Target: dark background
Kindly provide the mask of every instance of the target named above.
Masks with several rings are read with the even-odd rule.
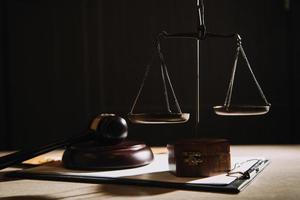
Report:
[[[10,149],[41,145],[59,139],[76,134],[87,126],[91,118],[98,113],[111,112],[125,117],[129,111],[142,79],[146,66],[153,52],[153,39],[162,29],[171,32],[188,32],[195,31],[197,17],[195,7],[196,0],[150,0],[128,0],[124,1],[96,0],[0,0],[0,13],[0,149]],[[245,1],[233,0],[206,0],[205,5],[206,23],[209,31],[224,33],[238,32],[242,36],[244,47],[254,71],[267,97],[272,104],[271,110],[267,115],[256,117],[221,117],[213,114],[212,106],[223,104],[235,53],[235,41],[231,39],[208,39],[201,42],[200,97],[200,123],[198,137],[217,137],[228,138],[233,144],[280,143],[300,143],[298,114],[299,110],[299,87],[300,83],[299,64],[299,31],[297,30],[300,7],[296,0],[249,0]],[[196,42],[192,40],[163,40],[163,48],[177,97],[184,112],[191,112],[192,116],[188,123],[176,125],[136,125],[129,123],[129,138],[142,140],[151,145],[164,145],[173,140],[194,136],[196,84]],[[152,110],[160,110],[165,104],[161,102],[162,90],[158,66],[153,66],[141,98],[135,111]],[[233,102],[251,104],[262,103],[250,75],[240,58],[234,90]]]

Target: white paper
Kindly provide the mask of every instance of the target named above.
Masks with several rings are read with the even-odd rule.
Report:
[[[169,172],[168,161],[168,154],[158,154],[154,156],[154,161],[150,164],[146,166],[136,168],[119,170],[109,171],[86,171],[72,170],[66,169],[60,166],[56,166],[46,165],[24,170],[31,173],[45,173],[58,174],[78,176],[78,175],[83,176],[103,177],[120,178],[138,179],[158,181],[168,182],[189,183],[198,184],[221,185],[225,185],[229,184],[235,180],[241,175],[237,174],[239,173],[228,176],[227,174],[223,174],[215,176],[202,178],[187,178],[177,177]],[[234,172],[244,172],[248,170],[260,160],[264,160],[264,158],[244,157],[233,157],[231,160],[232,164],[231,166],[236,168],[231,171]]]

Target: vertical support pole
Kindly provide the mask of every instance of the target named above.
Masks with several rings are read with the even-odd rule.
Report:
[[[198,38],[196,42],[197,48],[197,56],[196,69],[197,67],[196,76],[196,116],[195,133],[195,137],[199,136],[198,135],[199,130],[200,114],[200,102],[199,104],[200,96],[200,41]],[[198,32],[200,27],[199,27],[202,22],[201,21],[201,15],[199,7],[200,5],[200,0],[197,0],[197,9],[198,17],[197,30]]]
[[[196,96],[197,94],[196,101],[196,123],[195,132],[196,130],[195,136],[197,137],[199,131],[200,119],[200,40],[204,40],[206,36],[206,28],[204,20],[204,4],[203,0],[197,0],[197,12],[198,16],[197,21],[197,32],[198,36],[197,41],[197,79]]]
[[[200,41],[201,40],[197,39],[197,61],[196,65],[197,65],[196,79],[197,85],[196,90],[196,118],[195,135],[197,138],[199,130],[200,116],[200,84]]]
[[[198,37],[196,42],[197,44],[197,61],[196,65],[197,69],[196,76],[196,116],[195,133],[195,137],[197,137],[198,136],[200,119],[200,40],[203,36],[204,21],[203,16],[203,0],[197,0],[197,29]]]

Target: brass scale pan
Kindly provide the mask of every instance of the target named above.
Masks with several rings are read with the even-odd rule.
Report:
[[[224,106],[215,106],[213,107],[214,111],[217,115],[226,116],[250,116],[259,115],[263,115],[269,112],[270,108],[270,106],[269,105],[263,106],[244,105],[243,105],[231,105],[230,107]]]
[[[128,114],[128,118],[132,123],[145,124],[169,124],[184,123],[188,121],[191,114],[187,113],[138,113],[136,114]],[[213,107],[215,114],[222,116],[250,116],[263,115],[269,112],[270,108],[270,105],[263,106],[245,105],[231,105],[230,107],[224,106],[215,106]]]
[[[267,100],[254,74],[251,67],[245,52],[242,46],[241,39],[241,38],[237,33],[237,50],[233,67],[228,89],[224,104],[223,106],[215,106],[213,107],[214,111],[217,115],[226,116],[245,116],[262,115],[268,113],[270,109],[271,105]],[[254,81],[261,96],[264,101],[265,105],[231,105],[231,99],[234,81],[238,58],[239,57],[239,53],[241,53],[243,58],[246,62],[248,68]]]
[[[190,114],[188,113],[140,113],[138,114],[128,114],[128,118],[132,123],[147,124],[166,124],[183,123],[187,122],[189,120]]]

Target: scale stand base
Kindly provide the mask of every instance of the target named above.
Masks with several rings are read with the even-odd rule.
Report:
[[[150,148],[145,144],[141,142],[133,141],[129,140],[125,140],[117,144],[100,144],[94,141],[91,141],[80,143],[67,147],[63,155],[62,160],[64,167],[71,169],[86,170],[113,170],[131,168],[143,166],[151,163],[153,159],[153,154]]]

